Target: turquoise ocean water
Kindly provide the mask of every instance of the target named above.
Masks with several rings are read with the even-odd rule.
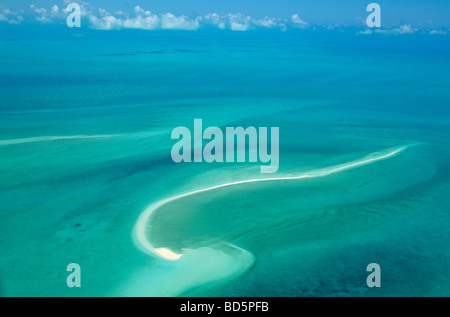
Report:
[[[0,296],[449,296],[450,292],[450,178],[450,43],[446,35],[411,34],[398,36],[390,34],[356,35],[357,30],[219,31],[96,31],[83,28],[77,31],[61,26],[1,26],[0,40]],[[259,174],[259,163],[201,163],[175,164],[170,158],[172,129],[181,125],[192,129],[195,118],[202,118],[204,126],[280,127],[280,168],[276,174]],[[146,238],[156,247],[183,254],[179,261],[168,261],[143,251],[135,237],[136,222],[147,207],[164,199],[226,183],[266,177],[288,177],[384,155],[403,146],[409,147],[394,156],[317,178],[246,183],[189,195],[172,201],[158,208],[145,223]],[[82,288],[67,288],[68,263],[81,265]],[[380,264],[382,288],[367,288],[367,264]]]

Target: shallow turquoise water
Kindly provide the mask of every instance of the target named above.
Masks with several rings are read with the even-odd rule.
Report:
[[[448,36],[412,35],[357,36],[353,31],[224,32],[118,31],[105,32],[83,29],[78,33],[56,26],[34,28],[2,25],[0,40],[0,254],[0,295],[9,296],[207,295],[212,296],[450,296],[449,176],[450,68]],[[148,205],[169,197],[224,183],[261,177],[258,163],[174,164],[170,157],[172,129],[178,126],[193,128],[193,119],[202,118],[205,126],[280,126],[280,168],[275,178],[355,161],[371,153],[403,145],[416,144],[394,157],[318,179],[247,184],[184,198],[162,207],[150,218],[148,239],[157,246],[189,250],[179,262],[169,262],[142,252],[133,241],[133,229],[138,218]],[[382,288],[372,289],[366,287],[366,264],[378,262],[382,270]],[[73,261],[82,267],[82,288],[73,289],[66,287],[66,266]],[[50,136],[73,136],[65,139],[29,139]]]

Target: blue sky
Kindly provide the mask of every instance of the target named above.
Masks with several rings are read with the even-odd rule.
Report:
[[[293,14],[297,14],[303,20],[312,25],[348,25],[353,26],[362,25],[367,15],[365,8],[372,0],[347,0],[343,1],[331,0],[86,0],[92,7],[102,8],[112,13],[120,10],[132,14],[136,5],[155,14],[167,13],[169,12],[177,16],[184,15],[191,18],[212,13],[223,15],[230,13],[240,13],[256,18],[262,18],[266,16],[280,18],[290,18]],[[391,27],[403,25],[410,25],[418,27],[432,27],[437,28],[450,26],[450,0],[388,0],[382,1],[373,1],[381,4],[382,12],[382,26]],[[18,0],[0,0],[1,4],[14,11],[25,10],[29,8],[31,4],[38,8],[51,8],[55,3],[60,9],[66,6],[63,0],[34,0],[30,1]]]

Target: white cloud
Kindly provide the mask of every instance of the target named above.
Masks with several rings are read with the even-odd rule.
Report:
[[[108,30],[117,29],[119,24],[119,22],[115,17],[111,16],[98,17],[93,15],[88,16],[89,20],[89,21],[92,28],[100,30]]]
[[[37,8],[33,10],[35,11],[33,12],[43,15],[47,14],[47,9],[43,8],[39,8],[38,10]]]
[[[122,23],[122,27],[125,28],[137,29],[152,30],[159,28],[160,24],[160,19],[158,16],[154,15],[149,15],[147,16],[139,16],[135,18],[128,19],[124,19],[123,22],[119,22],[123,20],[119,19],[118,18],[119,24]]]
[[[229,22],[230,28],[233,31],[245,31],[249,29],[251,21],[251,17],[249,16],[245,16],[240,13],[236,14],[228,14],[227,17]]]
[[[411,34],[415,32],[417,30],[413,28],[412,29],[411,25],[403,25],[398,28],[393,29],[393,33],[404,34]]]
[[[238,22],[232,21],[230,22],[231,26],[230,29],[233,31],[247,31],[249,27],[249,24],[243,24]]]
[[[357,32],[357,35],[369,35],[373,34],[373,31],[371,29],[367,29],[367,30]]]
[[[63,11],[62,13],[57,5],[53,5],[51,8],[51,17],[54,18],[59,18],[63,13]]]
[[[110,13],[106,11],[106,10],[102,8],[98,8],[97,11],[99,16],[102,17],[110,15]]]
[[[49,16],[47,9],[43,8],[36,8],[34,4],[30,5],[30,9],[36,21],[43,23],[48,23],[52,22],[52,20]]]
[[[194,20],[190,19],[185,16],[176,16],[171,13],[167,13],[160,16],[153,14],[149,11],[143,11],[139,6],[134,9],[138,16],[131,18],[118,18],[112,15],[105,15],[101,17],[98,17],[92,14],[88,15],[89,22],[91,28],[104,30],[119,29],[141,29],[145,30],[166,29],[195,30],[200,27],[199,19]]]
[[[447,33],[446,31],[438,30],[432,30],[428,33],[431,35],[446,35]]]
[[[278,28],[282,30],[282,31],[286,31],[287,27],[285,22],[287,21],[278,18],[274,18],[266,17],[265,18],[259,19],[252,19],[252,23],[257,27],[270,28]]]
[[[161,28],[164,29],[169,29],[190,30],[196,30],[200,27],[199,20],[199,19],[192,20],[188,18],[185,16],[180,16],[178,17],[170,13],[167,13],[162,15],[161,20]]]
[[[298,15],[299,14],[295,14],[291,16],[291,21],[294,25],[294,26],[302,28],[306,28],[310,25],[308,23],[301,19]]]
[[[125,28],[132,29],[136,29],[153,30],[158,28],[160,24],[159,18],[156,16],[146,16],[148,17],[139,16],[129,19],[130,18],[121,19],[111,15],[107,15],[100,17],[93,15],[89,15],[88,18],[89,19],[90,27],[94,29],[105,30],[121,29]]]
[[[225,29],[226,25],[226,20],[221,16],[215,13],[211,13],[213,14],[208,14],[203,17],[203,21],[206,23],[209,23],[219,28],[220,29]]]
[[[419,32],[423,34],[438,35],[445,35],[447,34],[447,30],[441,29],[442,30],[437,30],[435,29],[431,30],[424,28],[418,29],[420,28],[413,27],[410,25],[402,25],[398,27],[394,27],[386,29],[377,28],[375,29],[367,29],[363,31],[360,31],[355,34],[360,35],[368,35],[377,33],[378,34],[389,34],[396,35],[413,34]]]
[[[135,13],[138,15],[145,15],[147,16],[151,15],[151,11],[146,11],[139,6],[135,6],[134,9]]]
[[[272,18],[267,18],[267,17],[263,19],[258,19],[253,21],[253,22],[255,25],[264,27],[268,28],[272,28],[277,26],[277,24],[276,19]]]
[[[273,18],[266,17],[262,19],[253,20],[253,22],[255,25],[264,27],[269,28],[277,27],[278,25],[277,19]]]
[[[395,28],[387,29],[376,29],[375,31],[376,33],[385,34],[396,34],[400,35],[407,34],[412,34],[416,32],[418,30],[410,25],[402,25],[400,26]]]
[[[36,20],[37,21],[43,23],[50,23],[52,20],[49,18],[45,16],[39,16],[35,18]]]
[[[258,19],[255,19],[249,16],[244,15],[241,13],[229,14],[222,16],[216,13],[212,13],[201,17],[200,22],[201,26],[212,26],[216,27],[220,29],[229,29],[235,31],[246,31],[253,28],[279,28],[285,31],[286,27],[286,20],[284,20],[277,18],[266,17]]]
[[[0,23],[19,24],[24,21],[24,17],[19,13],[15,12],[13,12],[7,8],[5,8],[0,5],[0,8],[4,8],[2,9],[2,13],[0,15]]]

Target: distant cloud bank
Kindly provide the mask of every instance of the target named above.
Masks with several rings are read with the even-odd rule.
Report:
[[[221,29],[228,29],[234,31],[246,31],[250,29],[263,28],[277,28],[285,31],[289,26],[306,28],[309,24],[304,21],[296,14],[292,15],[291,19],[266,17],[257,19],[240,13],[221,15],[214,13],[204,15],[191,18],[184,15],[178,16],[171,13],[157,14],[136,5],[132,14],[120,11],[112,13],[102,8],[94,8],[87,3],[82,1],[77,1],[81,7],[81,15],[83,21],[88,28],[103,30],[132,29],[155,30],[160,29],[195,30],[205,27],[213,27]],[[39,8],[31,4],[27,10],[21,10],[17,12],[13,12],[0,4],[0,23],[8,23],[12,24],[29,23],[37,22],[42,23],[64,23],[68,13],[66,8],[61,8],[54,4],[51,8]]]
[[[92,29],[105,30],[133,29],[152,30],[197,30],[201,28],[214,28],[235,31],[244,31],[264,28],[285,31],[290,28],[295,29],[315,29],[320,28],[335,29],[335,26],[312,26],[296,13],[289,18],[278,18],[272,17],[256,18],[240,13],[231,13],[224,15],[212,13],[192,18],[184,15],[178,16],[170,13],[157,14],[136,5],[132,14],[120,11],[111,13],[101,8],[96,8],[81,0],[75,1],[65,0],[65,5],[72,2],[80,3],[83,27],[85,26]],[[51,23],[65,23],[68,13],[66,7],[60,7],[56,4],[48,8],[40,8],[32,4],[25,10],[14,12],[0,4],[0,24],[7,23],[11,24],[34,23],[46,24]],[[407,25],[402,25],[397,27],[387,28],[367,29],[357,32],[358,35],[385,34],[394,34],[398,35],[411,34],[419,32],[434,35],[446,35],[448,30],[420,29]]]
[[[367,30],[357,32],[358,35],[362,35],[381,34],[391,34],[398,35],[409,34],[413,34],[418,32],[423,33],[427,33],[431,35],[446,35],[448,31],[442,30],[437,30],[433,29],[431,30],[415,28],[410,25],[400,25],[402,26],[386,29],[365,29]]]

